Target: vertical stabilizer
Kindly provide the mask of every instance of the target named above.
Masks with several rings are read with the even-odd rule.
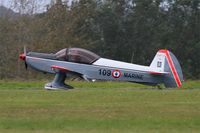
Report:
[[[166,60],[165,55],[164,53],[158,52],[157,52],[150,66],[151,71],[158,72],[164,72],[165,60]]]

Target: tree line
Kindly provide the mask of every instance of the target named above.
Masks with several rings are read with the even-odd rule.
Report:
[[[19,61],[18,56],[23,50],[23,46],[26,46],[29,50],[33,51],[53,53],[63,48],[70,47],[81,47],[92,51],[103,57],[144,65],[150,65],[151,62],[156,53],[160,49],[167,49],[173,52],[177,57],[182,67],[185,79],[200,79],[200,1],[198,0],[114,0],[75,0],[69,5],[67,1],[63,2],[60,0],[57,1],[48,6],[46,12],[38,14],[33,12],[29,13],[25,13],[30,6],[27,4],[18,7],[22,13],[16,17],[6,16],[0,18],[0,78],[37,78],[39,74],[32,71],[24,71],[23,63]]]

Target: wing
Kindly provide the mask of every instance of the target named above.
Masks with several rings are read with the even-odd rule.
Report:
[[[61,71],[62,72],[73,72],[69,69],[64,67],[54,65],[50,67],[52,68],[51,69],[55,72],[56,72],[56,73]]]
[[[50,67],[52,68],[51,69],[56,73],[63,72],[63,73],[67,73],[68,75],[72,75],[84,78],[85,79],[83,76],[85,76],[83,74],[79,73],[69,69],[69,68],[59,66],[55,65],[54,65]]]

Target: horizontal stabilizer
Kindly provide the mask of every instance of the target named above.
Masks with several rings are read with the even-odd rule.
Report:
[[[153,71],[149,71],[149,74],[156,75],[162,75],[169,74],[169,72],[159,72]]]

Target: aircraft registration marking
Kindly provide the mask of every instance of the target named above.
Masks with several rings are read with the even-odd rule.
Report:
[[[120,78],[122,74],[122,72],[121,71],[117,69],[113,70],[101,69],[99,69],[99,75],[106,76],[110,77],[111,76],[114,78]]]
[[[145,75],[140,74],[128,73],[124,73],[124,77],[129,78],[131,78],[143,80],[143,76]]]
[[[99,69],[99,75],[106,76],[111,76],[111,70],[101,69]]]
[[[99,74],[99,75],[104,76],[110,77],[111,76],[114,78],[118,78],[122,77],[132,79],[138,79],[143,80],[144,75],[142,74],[130,73],[126,72],[122,73],[120,70],[116,69],[112,70],[106,69],[100,69],[98,70]]]

